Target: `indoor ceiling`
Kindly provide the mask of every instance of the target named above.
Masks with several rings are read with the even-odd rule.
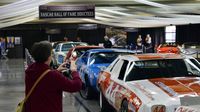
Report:
[[[148,27],[157,27],[171,25],[193,24],[200,23],[200,0],[0,0],[0,28],[26,23],[27,24],[52,23],[95,23],[119,27],[131,27],[135,28]],[[72,18],[60,19],[38,19],[38,6],[43,4],[54,5],[58,5],[81,4],[95,4],[95,18],[91,19],[76,19]]]

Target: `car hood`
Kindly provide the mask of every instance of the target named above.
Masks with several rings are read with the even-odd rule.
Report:
[[[178,77],[174,78],[160,78],[145,80],[134,81],[128,82],[126,83],[128,88],[133,92],[144,102],[153,103],[155,104],[158,103],[171,105],[169,104],[175,104],[179,105],[183,103],[184,100],[183,99],[187,97],[187,102],[189,102],[192,100],[189,100],[191,96],[191,98],[198,97],[200,96],[200,78],[192,77]],[[199,102],[200,104],[200,101],[198,101]]]

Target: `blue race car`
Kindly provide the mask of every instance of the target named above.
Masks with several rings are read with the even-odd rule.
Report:
[[[136,53],[130,50],[124,49],[93,49],[85,52],[82,56],[77,59],[76,63],[78,72],[79,72],[81,78],[83,83],[83,87],[81,91],[80,90],[80,95],[85,99],[89,99],[93,97],[94,92],[98,92],[99,91],[96,82],[97,84],[97,81],[98,75],[101,70],[103,70],[110,65],[113,61],[114,60],[120,55],[127,54],[132,54]]]

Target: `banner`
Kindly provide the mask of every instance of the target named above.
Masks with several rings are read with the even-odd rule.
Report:
[[[14,48],[14,37],[7,37],[7,48]]]
[[[92,5],[87,4],[83,5],[67,5],[57,6],[47,5],[43,5],[39,6],[39,17],[40,19],[49,18],[95,18],[95,5]]]

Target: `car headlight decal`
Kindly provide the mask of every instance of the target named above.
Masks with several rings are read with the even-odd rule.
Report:
[[[166,112],[166,107],[163,105],[154,105],[153,107],[152,105],[151,112]]]

